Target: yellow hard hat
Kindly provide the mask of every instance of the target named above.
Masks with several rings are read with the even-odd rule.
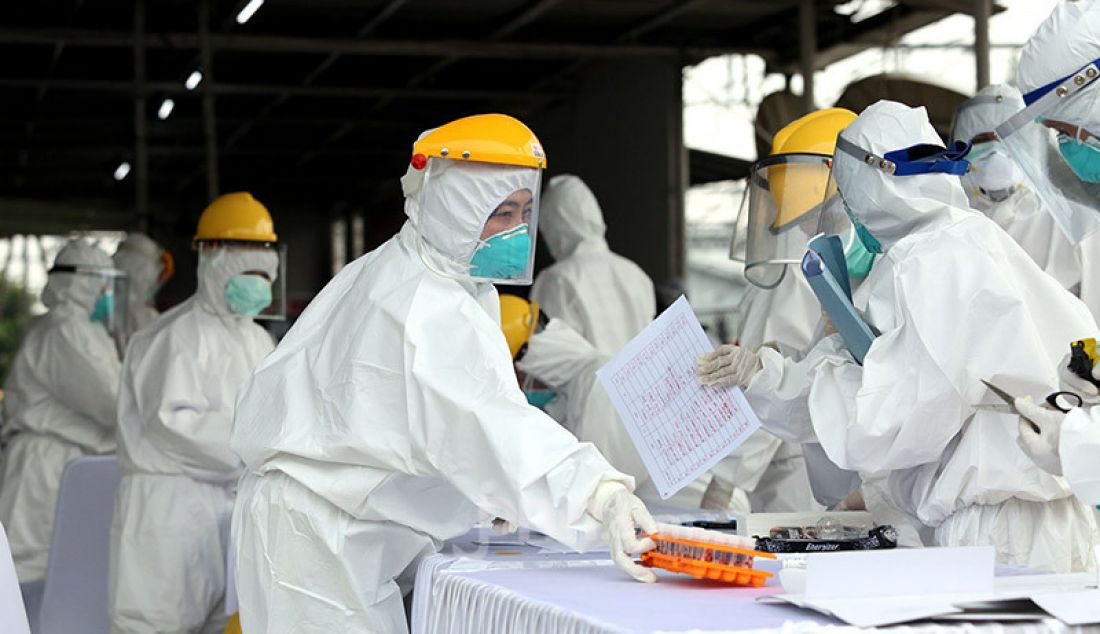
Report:
[[[777,208],[773,229],[781,228],[823,202],[829,179],[829,170],[820,163],[792,162],[774,165],[769,169],[767,177]],[[857,118],[856,113],[843,108],[829,108],[810,113],[792,122],[775,134],[772,146],[772,155],[808,154],[832,157],[834,153],[838,134]]]
[[[500,297],[501,327],[514,360],[533,334],[539,319],[539,308],[537,302],[527,300],[515,295],[503,294]]]
[[[204,210],[199,220],[194,240],[199,241],[226,240],[256,242],[276,242],[277,238],[271,216],[266,207],[247,192],[236,192],[219,196]]]
[[[538,138],[524,123],[510,116],[499,114],[484,114],[461,118],[433,130],[415,143],[413,149],[412,166],[423,170],[428,158],[435,157],[538,168],[546,168],[546,157]]]

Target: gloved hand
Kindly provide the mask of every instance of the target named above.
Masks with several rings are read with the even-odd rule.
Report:
[[[1063,474],[1059,451],[1060,431],[1066,414],[1059,411],[1036,404],[1030,396],[1016,398],[1014,404],[1020,413],[1018,445],[1040,468],[1057,477]]]
[[[704,386],[720,386],[737,385],[743,388],[747,387],[753,378],[762,368],[762,363],[758,355],[749,349],[727,344],[720,346],[712,352],[701,355],[697,358],[697,367],[696,371],[700,384]]]
[[[1059,364],[1059,377],[1062,390],[1074,392],[1081,396],[1085,404],[1091,405],[1100,404],[1100,390],[1090,382],[1077,376],[1073,371],[1069,369],[1070,354],[1067,354]],[[1100,379],[1100,363],[1093,367],[1093,378]]]
[[[652,582],[656,580],[655,574],[649,569],[636,564],[630,554],[645,552],[655,548],[654,542],[647,537],[639,539],[636,535],[635,527],[639,528],[645,533],[657,533],[657,525],[641,500],[632,494],[621,482],[605,481],[599,484],[590,498],[587,507],[589,513],[603,524],[606,530],[612,559],[619,568],[635,579],[642,582]]]

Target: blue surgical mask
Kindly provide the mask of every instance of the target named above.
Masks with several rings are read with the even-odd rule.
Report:
[[[844,206],[845,211],[856,230],[857,236],[865,249],[873,254],[882,254],[882,249],[881,244],[862,223],[857,220],[853,212],[845,201]]]
[[[556,397],[556,392],[552,390],[523,390],[529,404],[544,411],[547,404]]]
[[[106,324],[114,311],[114,294],[109,292],[105,292],[99,296],[92,309],[90,317],[92,322],[101,322]]]
[[[863,279],[868,275],[873,265],[875,258],[875,254],[867,250],[861,239],[853,240],[845,256],[848,274],[850,279]]]
[[[252,274],[240,274],[232,277],[228,282],[225,293],[226,299],[231,310],[240,315],[250,317],[256,316],[272,303],[272,293],[271,284],[262,277]]]
[[[1100,183],[1100,141],[1091,137],[1082,142],[1075,139],[1065,134],[1058,134],[1058,147],[1063,157],[1077,177],[1086,183]]]
[[[470,273],[474,276],[489,279],[508,279],[518,277],[526,271],[530,255],[531,243],[527,223],[491,236],[480,245],[470,261],[471,268]]]

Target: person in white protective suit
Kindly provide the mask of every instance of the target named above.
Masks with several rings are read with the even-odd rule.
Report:
[[[814,111],[789,123],[774,135],[770,155],[753,164],[749,180],[745,247],[745,279],[751,283],[741,302],[737,345],[753,351],[766,345],[795,360],[802,358],[819,335],[821,307],[798,267],[809,239],[816,235],[837,134],[857,116],[843,107]],[[843,500],[859,482],[854,474],[839,473],[824,459],[810,465],[817,473],[808,474],[802,446],[784,442],[766,430],[759,430],[712,470],[712,479],[703,498],[706,508],[722,507],[725,500],[745,491],[753,512],[786,512],[820,510],[823,505],[833,506]],[[851,278],[858,281],[865,277],[875,257],[852,242],[847,251]],[[740,259],[742,255],[731,247],[731,258]],[[815,456],[822,453],[812,446],[807,449]],[[736,234],[730,243],[739,244]]]
[[[550,178],[543,196],[539,231],[555,263],[539,273],[529,295],[549,314],[564,321],[602,353],[612,355],[618,352],[656,317],[656,302],[653,282],[637,264],[611,251],[605,239],[606,226],[596,197],[579,177],[566,174]]]
[[[33,323],[26,332],[4,385],[3,474],[0,486],[0,522],[6,530],[20,583],[42,580],[46,570],[57,494],[63,469],[69,461],[85,455],[109,453],[114,450],[115,404],[119,383],[120,361],[105,323],[115,297],[115,282],[121,275],[105,252],[80,239],[69,242],[57,255],[41,299],[49,311]]]
[[[212,202],[201,215],[195,238],[198,250],[197,293],[133,336],[124,363],[118,406],[118,453],[122,476],[112,524],[109,593],[110,628],[113,633],[221,632],[227,621],[224,605],[229,522],[242,463],[228,445],[236,392],[255,367],[274,347],[273,340],[252,318],[272,304],[272,284],[280,273],[277,239],[269,211],[247,192],[225,194]]]
[[[1022,51],[1018,72],[1018,85],[1033,99],[1031,109],[1023,118],[1038,117],[1045,126],[1058,132],[1060,149],[1078,179],[1094,186],[1100,178],[1100,68],[1100,1],[1062,2],[1037,30]],[[1100,391],[1092,382],[1078,378],[1068,368],[1064,358],[1060,368],[1063,388],[1077,393],[1085,399],[1086,407],[1074,409],[1068,416],[1037,405],[1031,395],[1017,401],[1018,408],[1027,419],[1019,422],[1020,446],[1043,469],[1053,474],[1064,475],[1077,497],[1090,508],[1100,508],[1100,396]],[[1043,93],[1059,93],[1064,86],[1067,96],[1047,108],[1042,104]],[[1057,196],[1072,188],[1072,181],[1060,180],[1048,195]],[[1100,214],[1100,197],[1093,196],[1092,208]],[[1100,380],[1100,367],[1093,367],[1093,380]],[[1100,270],[1091,267],[1082,274],[1100,275]],[[1096,233],[1082,243],[1085,247],[1096,240]],[[1065,332],[1064,345],[1076,338]]]
[[[889,474],[883,492],[893,504],[933,530],[933,545],[992,545],[1005,564],[1062,571],[1081,570],[1090,566],[1094,527],[1090,516],[1061,479],[1045,474],[1019,449],[1011,415],[976,408],[992,398],[980,380],[984,379],[1017,393],[1048,393],[1058,386],[1058,369],[1066,339],[1096,330],[1087,308],[1035,265],[1007,234],[986,217],[969,209],[958,177],[969,166],[960,158],[961,148],[944,151],[923,110],[884,100],[869,107],[839,137],[832,171],[846,212],[867,250],[882,253],[853,300],[878,333],[861,367],[851,357],[838,333],[823,338],[801,362],[793,363],[764,347],[758,355],[741,351],[733,364],[714,371],[735,375],[761,419],[779,436],[798,442],[819,442],[831,461],[843,469]]]
[[[1073,246],[1058,226],[1037,192],[1025,184],[1027,180],[1019,166],[996,138],[993,129],[1025,107],[1023,97],[1015,87],[1007,85],[991,85],[980,90],[974,97],[962,103],[956,113],[952,134],[953,141],[972,145],[967,157],[970,167],[961,179],[972,208],[982,211],[1017,241],[1039,267],[1056,279],[1064,287],[1084,299],[1094,315],[1100,310],[1100,304],[1089,304],[1089,300],[1100,302],[1100,291],[1091,287],[1100,283],[1100,274],[1090,272],[1100,265],[1100,259],[1093,248],[1083,248],[1088,242]],[[1020,132],[1030,137],[1035,153],[1054,152],[1053,143],[1037,125]]]
[[[154,303],[156,293],[174,273],[174,263],[170,254],[147,235],[140,233],[130,233],[119,245],[113,257],[116,266],[126,272],[128,280],[128,301],[125,339],[128,340],[133,333],[151,323],[159,314]]]
[[[614,469],[591,444],[581,443],[526,400],[518,385],[500,323],[499,299],[492,283],[530,284],[537,219],[539,182],[546,158],[536,137],[523,123],[504,115],[479,115],[460,119],[423,134],[414,145],[410,166],[402,181],[408,221],[394,238],[345,267],[315,298],[277,348],[241,390],[231,444],[247,464],[233,520],[242,629],[252,634],[302,630],[406,632],[402,595],[409,590],[418,557],[436,551],[444,540],[464,533],[485,513],[547,534],[572,547],[585,550],[607,538],[615,562],[638,580],[654,580],[653,572],[636,566],[627,553],[653,548],[651,540],[635,538],[635,525],[650,533],[656,526],[640,501],[631,494],[634,479]]]

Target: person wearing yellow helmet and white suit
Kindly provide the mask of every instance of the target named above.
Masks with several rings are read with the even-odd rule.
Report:
[[[301,631],[303,623],[318,631],[406,632],[403,602],[419,557],[438,550],[443,540],[465,533],[484,513],[545,533],[576,549],[592,548],[607,538],[615,561],[637,579],[653,580],[652,572],[636,566],[626,552],[652,548],[652,541],[635,538],[635,525],[652,532],[656,526],[643,504],[632,495],[633,479],[613,468],[591,444],[580,442],[525,399],[518,386],[506,340],[501,332],[499,298],[491,282],[531,283],[540,178],[547,159],[537,138],[521,121],[499,114],[462,118],[425,133],[414,143],[410,165],[402,181],[408,220],[395,237],[347,266],[318,294],[278,346],[243,387],[238,402],[231,444],[247,464],[233,518],[242,630],[250,634]]]
[[[123,476],[117,498],[112,528],[109,609],[111,632],[220,632],[226,622],[225,610],[227,530],[242,464],[229,443],[236,392],[258,363],[273,349],[273,339],[252,319],[272,304],[272,287],[280,273],[279,247],[269,211],[248,193],[225,194],[211,203],[201,215],[194,241],[198,250],[197,293],[133,336],[124,360],[118,407],[118,457]]]
[[[773,139],[771,155],[753,164],[750,177],[744,276],[751,283],[741,302],[737,346],[722,346],[711,356],[718,361],[734,359],[734,351],[754,352],[765,345],[792,359],[801,359],[816,340],[821,320],[821,307],[798,268],[808,240],[816,235],[837,134],[857,116],[844,108],[831,108],[808,113],[779,130]],[[811,462],[814,477],[807,476],[807,462],[798,444],[786,443],[762,428],[711,471],[711,480],[702,502],[709,508],[722,508],[738,497],[738,488],[745,493],[754,512],[811,511],[840,503],[859,483],[858,475],[831,469],[827,460]],[[850,274],[856,280],[866,276],[874,257],[853,241],[849,244]],[[818,457],[819,449],[812,446],[806,449]]]

